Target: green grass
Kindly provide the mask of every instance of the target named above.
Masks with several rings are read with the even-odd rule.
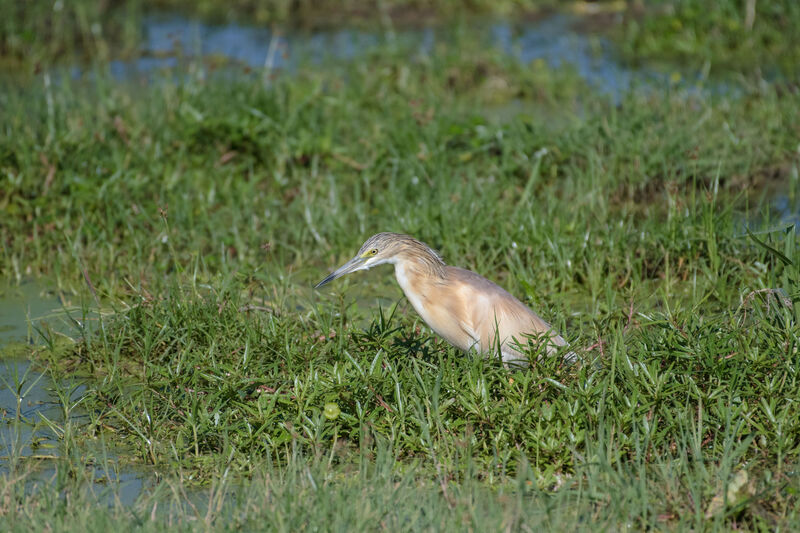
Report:
[[[29,531],[31,527],[64,531],[92,531],[106,528],[160,532],[166,527],[179,531],[203,529],[217,531],[247,530],[294,531],[301,529],[321,529],[326,531],[381,530],[488,530],[545,528],[558,531],[588,531],[629,528],[723,530],[733,527],[770,530],[775,524],[760,518],[753,520],[748,508],[759,506],[746,498],[747,490],[755,490],[759,501],[767,501],[769,511],[786,504],[783,494],[798,490],[797,477],[776,484],[774,479],[760,479],[743,492],[732,491],[729,511],[709,515],[706,501],[715,501],[705,487],[715,487],[721,496],[723,487],[731,487],[732,467],[741,457],[733,445],[719,464],[707,462],[689,436],[681,460],[652,459],[648,469],[639,462],[625,466],[610,466],[604,449],[598,449],[597,460],[582,471],[579,479],[565,481],[571,489],[539,490],[530,467],[492,486],[471,476],[458,480],[426,477],[398,462],[391,450],[377,445],[375,455],[363,461],[358,471],[343,472],[311,457],[296,454],[288,466],[258,463],[254,477],[234,483],[221,472],[202,496],[188,492],[178,476],[163,479],[155,489],[131,506],[108,500],[116,489],[114,485],[91,492],[84,488],[93,476],[66,466],[45,483],[40,481],[33,492],[24,494],[22,481],[33,481],[23,473],[12,480],[0,478],[4,527],[7,531]],[[796,506],[787,507],[779,520],[790,529],[798,519]]]
[[[86,410],[83,418],[49,426],[60,437],[54,482],[36,484],[30,461],[16,457],[0,477],[0,513],[10,529],[188,528],[297,530],[302,519],[323,529],[477,529],[645,529],[789,528],[797,519],[800,387],[797,380],[798,256],[797,235],[761,208],[760,188],[778,183],[792,196],[797,187],[798,100],[768,85],[732,98],[666,92],[626,96],[618,106],[593,95],[570,70],[518,64],[465,39],[410,61],[403,50],[380,49],[356,64],[307,68],[265,84],[260,76],[167,78],[149,85],[117,84],[100,71],[94,80],[4,87],[0,94],[0,210],[0,277],[48,276],[61,291],[84,297],[78,340],[66,350],[61,335],[43,330],[43,345],[31,355],[55,377],[64,411]],[[446,261],[484,274],[520,297],[563,331],[586,362],[570,367],[548,358],[523,372],[508,372],[499,362],[462,354],[431,334],[406,303],[387,268],[348,278],[317,293],[310,288],[376,231],[408,231],[441,251]],[[115,451],[121,464],[147,467],[160,482],[132,507],[100,504],[85,490],[96,475],[83,464],[105,465],[105,448]],[[524,112],[499,120],[493,116],[519,101]],[[68,393],[77,383],[87,387],[79,399]],[[323,409],[331,402],[341,413],[329,419]],[[87,319],[99,306],[105,319]]]
[[[634,61],[670,61],[704,70],[755,71],[775,77],[776,68],[791,85],[796,81],[798,73],[797,66],[800,59],[800,38],[793,30],[800,22],[800,5],[792,0],[759,1],[755,0],[727,0],[715,3],[711,10],[707,2],[695,0],[664,0],[649,3],[644,13],[629,12],[624,24],[615,30],[623,55]]]

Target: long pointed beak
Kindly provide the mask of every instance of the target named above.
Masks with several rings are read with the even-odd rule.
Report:
[[[354,257],[335,271],[318,283],[314,288],[317,289],[338,278],[354,271],[360,270],[366,259],[359,257]]]

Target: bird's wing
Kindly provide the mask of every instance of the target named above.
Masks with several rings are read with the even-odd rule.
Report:
[[[515,297],[497,285],[476,273],[455,267],[448,267],[447,272],[449,278],[457,281],[463,299],[470,304],[469,327],[474,337],[479,339],[480,350],[485,352],[495,350],[500,340],[501,351],[521,355],[519,351],[513,348],[514,338],[519,344],[526,345],[528,337],[550,336],[548,352],[554,351],[555,347],[565,345],[564,339],[545,321]]]
[[[407,297],[417,312],[431,329],[455,346],[463,350],[468,351],[478,343],[480,339],[474,328],[469,315],[470,305],[465,299],[462,291],[454,289],[447,280],[428,279],[413,272],[405,272],[397,278]]]

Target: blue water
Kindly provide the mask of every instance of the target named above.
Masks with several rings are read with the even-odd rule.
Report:
[[[61,401],[56,390],[66,391],[70,405],[76,406],[71,412],[69,421],[77,431],[88,422],[88,414],[80,408],[80,400],[87,388],[81,383],[54,383],[46,371],[36,367],[27,359],[5,354],[0,360],[0,474],[8,474],[13,468],[34,469],[25,476],[26,491],[33,491],[37,485],[51,484],[57,474],[55,465],[63,455],[63,447],[50,423],[62,429],[66,421]],[[29,281],[18,285],[8,284],[0,285],[0,352],[14,343],[42,346],[44,339],[41,334],[47,335],[75,337],[80,333],[79,326],[84,320],[97,321],[97,313],[87,313],[41,283]],[[96,465],[88,468],[93,480],[86,488],[97,496],[99,500],[111,504],[117,501],[129,506],[151,482],[148,474],[139,470],[118,468],[114,454],[99,450],[91,450],[91,455],[96,458]],[[81,450],[82,455],[90,450]]]
[[[396,46],[412,51],[412,55],[430,55],[439,42],[453,43],[452,30],[429,28],[395,31],[368,31],[345,29],[307,33],[292,31],[275,33],[272,29],[233,23],[211,24],[179,16],[147,16],[144,25],[140,56],[134,59],[111,61],[110,72],[118,79],[147,79],[160,71],[174,69],[187,61],[199,62],[208,68],[214,61],[258,70],[291,71],[304,62],[316,64],[332,60],[356,60],[379,46]],[[634,87],[660,88],[671,83],[666,73],[644,68],[630,68],[619,61],[610,42],[602,36],[574,30],[576,16],[555,14],[537,21],[513,24],[507,21],[497,21],[469,26],[476,39],[484,39],[488,48],[500,50],[526,63],[540,59],[555,68],[569,66],[599,93],[617,99]],[[682,88],[697,91],[707,84],[698,73],[682,73]],[[86,74],[84,67],[75,66],[71,72],[73,78]],[[712,90],[728,90],[718,82]]]

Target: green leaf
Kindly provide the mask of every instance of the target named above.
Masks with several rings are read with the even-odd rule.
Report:
[[[757,238],[749,229],[746,229],[747,235],[754,241],[766,250],[781,260],[784,264],[788,266],[792,266],[793,262],[784,254],[773,247]]]

